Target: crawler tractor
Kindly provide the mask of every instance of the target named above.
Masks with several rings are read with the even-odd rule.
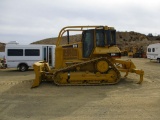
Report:
[[[121,54],[120,49],[116,45],[116,31],[113,27],[103,26],[69,26],[63,28],[59,33],[57,40],[55,51],[55,66],[51,69],[46,60],[37,62],[33,65],[35,73],[35,78],[32,85],[32,88],[40,85],[41,81],[53,81],[57,85],[100,85],[115,84],[119,82],[121,77],[120,72],[125,72],[125,78],[129,72],[134,73],[140,75],[140,79],[138,83],[141,83],[143,80],[144,71],[136,68],[134,64],[131,60],[120,60]],[[70,43],[70,32],[81,32],[81,41],[76,43]],[[65,33],[67,34],[66,39],[67,37],[67,44],[62,44],[62,37]]]

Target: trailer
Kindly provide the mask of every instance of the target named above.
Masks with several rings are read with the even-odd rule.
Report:
[[[55,45],[44,45],[36,44],[24,45],[20,45],[15,42],[8,42],[10,43],[6,44],[5,50],[5,54],[6,62],[8,68],[16,68],[20,71],[26,71],[29,69],[27,68],[32,68],[33,64],[38,61],[45,61],[49,63],[49,66],[54,67],[55,51]]]
[[[157,60],[160,64],[160,43],[155,43],[157,44],[150,44],[147,48],[147,58],[151,60]]]

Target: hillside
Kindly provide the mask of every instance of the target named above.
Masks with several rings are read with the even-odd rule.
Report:
[[[31,43],[32,44],[56,44],[57,37],[55,38],[49,38],[38,41]],[[81,41],[81,35],[71,35],[70,38],[70,43],[78,42]],[[62,43],[60,44],[67,44],[67,38],[65,35],[62,39]]]
[[[131,31],[132,32],[117,32],[116,34],[117,44],[121,50],[123,50],[128,47],[128,48],[133,47],[138,47],[138,48],[142,46],[143,46],[144,51],[146,51],[147,46],[150,44],[156,43],[160,42],[160,37],[156,36],[147,36],[143,34]],[[57,38],[47,38],[49,39],[45,39],[38,41],[31,43],[33,44],[56,44],[56,42]],[[81,41],[81,35],[74,35],[70,37],[71,43],[72,43],[76,42]],[[62,40],[62,44],[67,43],[67,38],[65,35]]]
[[[144,51],[146,51],[147,46],[150,44],[156,43],[160,43],[160,36],[147,36],[143,34],[131,31],[132,32],[117,32],[116,34],[117,44],[120,49],[121,47],[121,50],[124,50],[126,48],[135,47],[135,46],[139,48],[141,46],[143,46]],[[57,37],[56,39],[56,37],[54,38],[49,38],[41,40],[31,43],[32,44],[56,44]],[[81,35],[72,35],[74,36],[70,36],[70,42],[72,43],[76,42],[81,41]],[[5,50],[5,43],[1,43],[0,41],[0,52],[4,52]],[[65,35],[62,40],[62,44],[68,43],[67,42],[67,38]]]
[[[135,47],[140,48],[142,45],[144,50],[146,53],[147,46],[150,44],[156,43],[160,42],[160,37],[156,36],[149,37],[143,34],[135,32],[131,31],[133,32],[117,32],[117,36],[116,37],[117,41],[117,45],[123,50],[126,48],[127,48]]]

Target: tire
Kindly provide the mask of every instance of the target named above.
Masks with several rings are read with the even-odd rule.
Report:
[[[23,72],[28,70],[28,66],[26,64],[22,64],[20,65],[19,66],[19,71]]]
[[[160,58],[157,59],[160,64]]]

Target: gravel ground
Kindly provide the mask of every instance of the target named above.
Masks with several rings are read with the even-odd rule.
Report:
[[[138,68],[143,69],[145,72],[143,84],[140,85],[135,83],[139,80],[139,76],[135,74],[129,74],[127,78],[122,77],[119,83],[115,85],[97,86],[57,86],[53,84],[47,83],[42,83],[38,88],[30,89],[32,82],[34,78],[34,71],[30,70],[26,72],[20,72],[14,69],[0,69],[0,120],[83,120],[119,120],[156,120],[160,120],[160,64],[156,62],[145,59],[132,58],[132,60]]]

